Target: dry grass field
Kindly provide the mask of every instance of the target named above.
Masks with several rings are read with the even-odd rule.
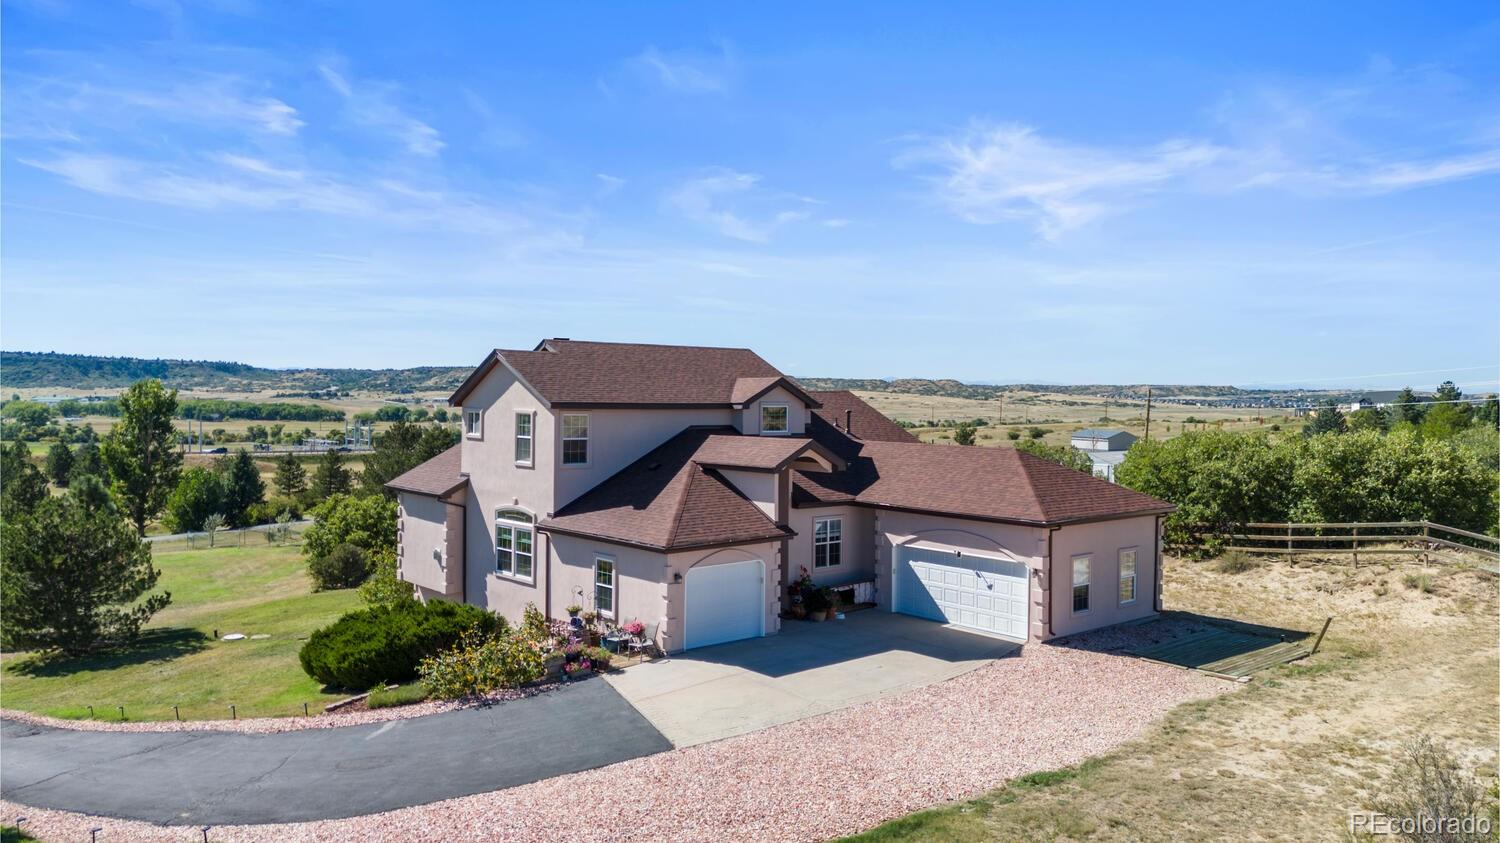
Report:
[[[1019,430],[1024,438],[1033,425],[1047,432],[1042,439],[1050,444],[1066,444],[1072,431],[1085,427],[1122,428],[1142,437],[1145,430],[1145,402],[1125,402],[1088,396],[1026,392],[1007,393],[1003,400],[988,400],[882,392],[855,391],[858,396],[894,420],[921,424],[946,420],[963,421],[983,418],[990,424],[978,430],[977,444],[992,446],[1009,446],[1008,430]],[[1252,408],[1197,407],[1155,402],[1152,407],[1152,439],[1169,438],[1206,425],[1186,420],[1192,418],[1229,430],[1269,429],[1273,424],[1300,425],[1287,411]],[[917,428],[912,432],[927,442],[952,440],[951,426]]]
[[[1245,569],[1169,559],[1164,592],[1167,609],[1315,632],[1329,615],[1335,619],[1319,654],[1263,673],[1235,693],[1175,710],[1152,735],[1081,767],[1012,783],[980,800],[912,815],[862,835],[861,840],[979,841],[984,840],[1346,840],[1349,811],[1365,809],[1385,788],[1403,744],[1423,733],[1453,749],[1462,766],[1488,784],[1495,783],[1500,735],[1500,580],[1471,570],[1314,562],[1264,562]]]

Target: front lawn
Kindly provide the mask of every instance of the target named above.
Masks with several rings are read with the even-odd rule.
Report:
[[[172,592],[172,604],[154,617],[141,642],[128,651],[74,660],[39,662],[22,653],[6,653],[0,679],[0,706],[66,718],[87,718],[90,704],[100,719],[118,719],[121,704],[128,720],[173,719],[172,705],[178,705],[183,719],[228,719],[230,703],[241,717],[300,714],[305,701],[313,712],[344,695],[323,693],[318,683],[303,672],[296,656],[304,638],[361,603],[355,590],[313,593],[298,546],[271,546],[256,536],[261,545],[156,553],[153,561],[162,572],[158,587]],[[244,641],[215,640],[214,631],[221,635],[237,632],[248,636]]]

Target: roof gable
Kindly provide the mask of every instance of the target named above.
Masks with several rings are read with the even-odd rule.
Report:
[[[454,446],[389,481],[385,485],[391,489],[434,497],[445,497],[463,486],[467,483],[467,476],[461,473],[461,445]]]
[[[480,368],[503,363],[553,407],[615,406],[621,407],[730,406],[740,379],[783,379],[784,375],[749,349],[590,342],[557,339],[545,341],[534,351],[496,350]],[[450,399],[450,403],[459,404],[483,376],[477,369]]]

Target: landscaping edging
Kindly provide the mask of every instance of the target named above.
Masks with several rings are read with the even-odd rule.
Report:
[[[475,698],[453,701],[429,701],[403,706],[342,712],[327,712],[310,716],[268,717],[225,720],[147,721],[74,720],[0,708],[0,718],[36,725],[77,731],[124,732],[181,732],[214,731],[267,734],[312,729],[334,728],[409,719],[525,698],[554,690],[566,684],[561,682],[547,682]]]

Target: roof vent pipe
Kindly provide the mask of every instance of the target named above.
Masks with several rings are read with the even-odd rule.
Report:
[[[852,435],[852,409],[845,409],[845,431],[851,435]]]

